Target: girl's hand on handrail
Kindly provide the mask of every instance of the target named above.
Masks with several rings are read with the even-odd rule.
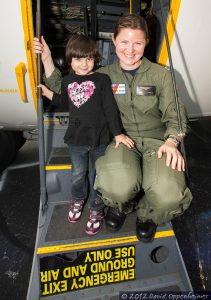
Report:
[[[41,41],[36,37],[34,37],[33,41],[34,53],[37,54],[41,54],[41,58],[45,71],[46,76],[47,78],[50,77],[53,72],[55,68],[52,58],[50,49],[45,41],[44,37],[42,35],[41,37]]]

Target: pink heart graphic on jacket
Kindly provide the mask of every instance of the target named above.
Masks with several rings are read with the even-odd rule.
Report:
[[[69,97],[73,104],[78,108],[80,108],[83,104],[87,102],[93,94],[94,93],[95,85],[92,81],[85,81],[80,84],[79,84],[76,82],[71,83],[69,84],[67,89]]]

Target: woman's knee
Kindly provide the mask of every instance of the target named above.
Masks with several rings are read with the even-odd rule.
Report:
[[[105,155],[99,158],[96,163],[96,170],[95,189],[99,191],[104,199],[106,198],[111,200],[111,201],[124,203],[133,197],[139,191],[141,184],[142,179],[141,176],[140,163],[138,159],[137,154],[122,146],[117,149],[112,148],[110,145],[106,151]]]
[[[166,184],[160,185],[154,185],[146,194],[151,203],[160,210],[176,210],[180,207],[183,211],[184,210],[188,208],[192,199],[192,196],[190,191],[185,184],[179,184],[178,182],[172,181],[167,181]]]
[[[96,178],[95,183],[97,190],[99,189],[103,191],[104,193],[112,195],[111,196],[111,198],[116,199],[126,199],[128,200],[133,194],[138,192],[140,189],[140,179],[128,169],[123,168],[116,170],[108,170],[108,169],[104,172],[98,172]]]
[[[97,172],[97,175],[95,181],[95,189],[99,191],[102,195],[104,199],[105,198],[116,203],[124,203],[133,198],[137,193],[140,190],[141,186],[140,178],[129,169],[121,165],[121,168],[115,169],[105,169],[107,170]]]
[[[157,224],[165,223],[170,221],[174,218],[179,216],[184,213],[185,210],[189,207],[192,200],[192,196],[191,192],[187,186],[180,187],[174,188],[170,185],[167,189],[158,187],[152,189],[145,192],[145,200],[144,205],[140,205],[139,209],[139,213],[140,218],[151,219]]]

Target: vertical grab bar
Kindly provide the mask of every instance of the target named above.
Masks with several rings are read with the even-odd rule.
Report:
[[[44,110],[43,107],[43,101],[41,93],[41,88],[38,88],[37,94],[38,98],[38,132],[39,150],[40,172],[40,194],[42,206],[42,212],[43,214],[46,210],[47,206],[47,198],[46,181],[45,160],[44,134],[43,115]],[[36,24],[36,35],[40,41],[41,35],[41,0],[37,0]],[[42,68],[41,65],[41,54],[37,55],[38,86],[41,82],[42,75],[41,72]]]
[[[164,20],[165,18],[164,14],[163,1],[161,0],[159,0],[160,4],[161,12],[161,16],[164,33],[166,41],[167,50],[169,59],[170,71],[172,79],[173,86],[175,99],[176,108],[178,120],[179,134],[182,137],[183,136],[182,129],[181,114],[179,104],[178,95],[176,87],[176,83],[175,76],[174,72],[172,59],[168,36]],[[187,179],[189,180],[189,174],[188,170],[186,152],[184,143],[184,139],[181,139],[181,151],[182,154],[185,162]]]

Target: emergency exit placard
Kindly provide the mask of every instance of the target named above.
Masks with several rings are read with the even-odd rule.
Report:
[[[125,281],[134,280],[135,278],[135,248],[134,244],[129,246],[125,246],[98,250],[93,250],[77,253],[77,257],[73,260],[69,261],[60,255],[58,256],[40,258],[40,278],[41,296],[48,296],[87,288],[96,287],[102,285],[112,284]]]

